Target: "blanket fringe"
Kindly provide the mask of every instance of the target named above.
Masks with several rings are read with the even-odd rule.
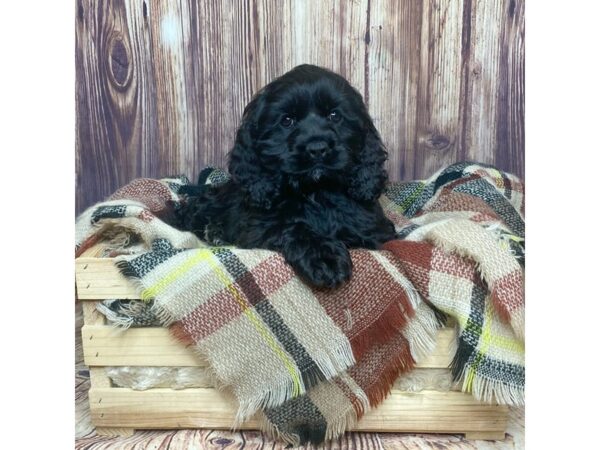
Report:
[[[207,363],[208,372],[217,389],[233,393],[239,407],[231,429],[237,429],[243,423],[260,410],[279,406],[286,401],[298,396],[305,394],[310,387],[305,384],[306,377],[302,378],[299,372],[296,372],[296,379],[301,381],[299,385],[289,378],[284,379],[270,385],[269,389],[262,391],[242,403],[240,393],[223,382],[214,370],[214,364],[209,354],[201,346],[193,345],[193,350],[199,358]],[[314,361],[325,376],[331,379],[355,363],[352,351],[347,340],[342,340],[333,350],[335,358],[328,354],[316,355]],[[175,326],[170,326],[170,331],[175,338],[186,345],[190,344],[185,332]],[[316,385],[318,381],[322,381],[316,372],[307,377]],[[164,310],[158,314],[169,315]],[[338,365],[334,364],[332,360],[338,361]]]
[[[470,393],[478,400],[488,403],[496,402],[501,405],[524,406],[525,402],[524,390],[516,386],[498,381],[479,374],[476,374],[470,384],[468,379],[463,380],[462,391]]]
[[[345,336],[334,343],[331,353],[319,352],[313,356],[313,360],[319,369],[323,374],[326,380],[330,380],[356,363],[355,355],[352,346]],[[308,387],[312,387],[318,383],[312,383]]]
[[[350,406],[345,412],[341,414],[335,419],[327,423],[324,439],[326,441],[334,439],[356,425],[363,414],[358,414],[354,407]],[[302,437],[295,433],[285,432],[281,431],[278,426],[269,421],[264,412],[260,411],[256,417],[258,419],[260,430],[275,439],[279,439],[292,446],[296,447],[308,443],[303,441]]]
[[[123,276],[129,279],[133,282],[140,279],[139,275],[131,268],[129,261],[125,260],[116,260],[115,265]],[[140,292],[144,289],[141,284],[137,284],[136,287]]]
[[[342,414],[336,419],[328,423],[325,435],[325,441],[329,440],[334,439],[345,432],[349,429],[355,427],[358,422],[359,418],[354,408],[350,408],[346,413]]]
[[[127,259],[118,259],[115,263],[121,274],[129,279],[130,282],[133,283],[142,298],[142,301],[147,303],[154,300],[154,298],[149,298],[142,296],[145,289],[137,272],[133,271],[129,262]],[[153,302],[150,312],[151,311],[163,327],[170,327],[177,319],[163,307],[155,302]]]
[[[404,335],[409,342],[411,354],[416,363],[420,361],[431,353],[435,347],[436,343],[436,335],[441,326],[433,310],[422,301],[418,306],[414,316],[409,322],[403,332]]]
[[[461,391],[467,393],[472,394],[475,399],[488,403],[496,402],[503,405],[520,406],[524,405],[525,400],[524,393],[524,389],[486,376],[478,372],[468,361],[475,350],[472,345],[459,338],[456,352],[450,366],[452,373],[453,381],[458,382],[462,381]]]
[[[381,374],[379,380],[364,391],[369,399],[369,409],[376,408],[390,393],[394,383],[400,375],[414,368],[415,362],[410,353],[410,344],[405,340],[406,344],[399,353],[395,354],[391,357],[392,361],[391,365],[386,368]]]
[[[287,444],[291,446],[296,447],[300,446],[300,439],[298,435],[292,433],[282,432],[278,427],[268,420],[267,416],[263,412],[257,413],[257,417],[259,424],[259,428],[268,435],[275,439],[279,439],[283,441]]]
[[[110,308],[110,305],[116,301],[116,298],[111,300],[106,300],[100,303],[97,303],[96,308],[97,311],[104,315],[109,323],[116,328],[122,329],[126,329],[130,328],[134,321],[132,317],[130,316],[134,314],[133,308],[130,307],[128,308],[124,306],[120,308],[123,313],[117,312]],[[123,310],[125,309],[129,309],[129,311]]]
[[[268,390],[261,392],[257,395],[243,402],[239,401],[240,397],[234,389],[239,405],[234,422],[233,427],[237,429],[240,425],[251,417],[259,410],[273,408],[279,406],[289,399],[306,394],[306,388],[303,383],[300,383],[298,392],[298,385],[289,379],[284,379],[272,384]],[[300,374],[297,372],[297,378],[300,378]]]
[[[453,253],[463,258],[469,259],[475,264],[475,268],[481,279],[488,287],[490,291],[493,305],[495,310],[502,321],[510,324],[519,339],[524,340],[524,319],[522,318],[511,321],[510,316],[513,312],[508,313],[504,311],[505,305],[497,299],[496,289],[498,280],[494,278],[488,266],[473,254],[469,249],[443,236],[454,227],[461,227],[463,234],[470,236],[476,236],[482,240],[493,243],[497,246],[497,251],[496,258],[502,259],[507,267],[513,267],[515,273],[521,273],[522,269],[518,262],[510,251],[503,246],[499,245],[497,240],[493,238],[494,233],[470,221],[462,220],[449,220],[441,222],[426,233],[425,238],[444,251],[448,253]],[[517,314],[523,315],[522,308]]]
[[[272,408],[276,407],[291,399],[304,394],[319,382],[324,381],[328,381],[355,364],[355,357],[348,341],[344,339],[334,344],[333,356],[329,353],[324,353],[313,355],[313,359],[319,370],[305,376],[300,384],[300,391],[297,393],[296,384],[288,379],[273,386],[246,402],[239,402],[239,396],[238,396],[239,407],[236,419],[236,427],[261,409]],[[326,378],[322,379],[321,373]],[[297,378],[301,378],[299,373]]]
[[[107,252],[118,251],[123,249],[140,240],[139,236],[131,230],[124,227],[118,226],[114,226],[105,230],[105,235],[107,239],[104,243]]]
[[[163,327],[170,327],[177,319],[173,317],[171,313],[161,306],[154,303],[152,306],[151,311],[159,321]]]
[[[296,392],[295,383],[288,379],[275,385],[267,390],[260,393],[246,402],[240,402],[238,397],[239,408],[236,417],[236,427],[261,409],[274,408],[293,398],[305,394],[307,390],[316,385],[320,381],[329,381],[356,363],[353,351],[347,339],[343,339],[334,345],[333,356],[329,353],[323,353],[314,355],[313,360],[321,372],[325,376],[325,380],[321,377],[317,375],[318,371],[304,378],[300,386],[300,391]],[[311,384],[306,383],[307,378]]]
[[[399,298],[390,304],[384,312],[378,316],[377,320],[370,324],[367,329],[362,329],[361,332],[351,339],[352,350],[357,360],[359,360],[366,350],[377,344],[385,342],[394,337],[398,332],[406,327],[410,320],[410,317],[414,315],[414,311],[410,303],[402,301],[406,298],[401,292]]]
[[[111,219],[104,219],[100,222],[92,223],[90,219],[91,228],[94,230],[77,250],[76,256],[79,256],[85,249],[89,248],[99,242],[102,242],[102,246],[104,251],[104,257],[113,252],[119,252],[134,244],[140,243],[142,239],[139,233],[134,229],[123,225],[119,220]]]

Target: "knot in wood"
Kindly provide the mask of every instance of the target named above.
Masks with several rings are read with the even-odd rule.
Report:
[[[120,88],[125,88],[129,82],[131,74],[128,50],[123,40],[121,35],[119,35],[111,39],[109,47],[109,70],[112,81]]]
[[[478,78],[481,76],[482,70],[482,66],[480,62],[475,62],[472,67],[472,69],[471,71],[474,78]]]
[[[442,151],[450,148],[452,144],[452,140],[446,136],[440,134],[434,133],[429,133],[422,141],[427,148],[437,151]]]

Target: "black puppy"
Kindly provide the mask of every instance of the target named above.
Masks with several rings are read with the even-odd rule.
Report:
[[[279,251],[300,276],[314,286],[334,288],[350,278],[352,266],[348,248],[377,249],[382,243],[395,238],[394,226],[384,215],[378,201],[388,177],[383,167],[387,154],[359,93],[342,77],[330,71],[311,65],[301,65],[279,77],[259,91],[245,109],[234,147],[229,156],[229,171],[233,180],[217,187],[206,187],[181,210],[183,227],[214,244],[232,244],[242,248],[261,248]]]

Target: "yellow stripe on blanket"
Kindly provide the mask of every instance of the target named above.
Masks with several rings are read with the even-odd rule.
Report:
[[[507,336],[502,335],[498,333],[494,335],[493,339],[494,341],[494,346],[500,348],[512,351],[520,352],[524,352],[524,345],[522,342],[515,338],[514,339]],[[461,330],[463,330],[466,328],[468,320],[468,316],[463,315],[458,311],[451,311],[453,312],[443,311],[452,316],[453,316],[458,323]],[[486,305],[488,301],[491,301],[488,296],[486,299]]]
[[[404,213],[422,193],[426,185],[427,184],[423,182],[419,182],[419,185],[415,192],[413,193],[408,197],[406,199],[401,205],[398,205],[398,210],[402,213]]]
[[[293,380],[293,397],[299,396],[301,392],[300,378],[296,366],[266,328],[262,321],[244,298],[235,287],[229,278],[214,259],[210,259],[208,262],[215,273],[226,289],[228,289],[242,308],[243,312],[253,325],[268,345],[279,358],[286,368]]]
[[[483,359],[483,355],[487,355],[491,343],[492,337],[490,330],[493,318],[493,307],[489,298],[485,303],[484,318],[480,341],[481,345],[476,353],[476,356],[472,364],[468,366],[468,370],[465,381],[467,392],[472,392],[474,378],[475,378],[477,368]]]
[[[208,261],[211,257],[213,253],[209,250],[203,249],[197,251],[193,256],[187,259],[168,273],[153,285],[142,292],[141,299],[145,301],[148,301],[154,298],[171,284],[199,263],[204,261]]]
[[[293,396],[296,397],[302,393],[301,383],[297,368],[269,331],[264,325],[251,306],[239,292],[235,287],[231,279],[223,270],[215,259],[214,254],[211,250],[205,249],[200,249],[189,258],[185,260],[153,285],[142,292],[141,296],[142,300],[147,301],[153,298],[158,294],[163,291],[176,280],[181,277],[191,269],[201,262],[206,262],[222,284],[232,295],[241,307],[244,314],[250,321],[265,342],[277,356],[281,361],[292,378],[293,382]]]

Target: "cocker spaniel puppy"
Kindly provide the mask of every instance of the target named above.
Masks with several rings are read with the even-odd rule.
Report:
[[[351,278],[352,264],[348,249],[353,248],[377,249],[382,243],[395,238],[394,225],[385,216],[378,201],[388,177],[383,167],[387,154],[359,93],[342,77],[328,70],[311,65],[301,65],[284,74],[260,90],[246,107],[229,160],[230,181],[222,185],[201,187],[182,210],[182,227],[215,244],[232,244],[242,248],[262,248],[281,252],[285,259],[306,282],[317,287],[334,288]]]

